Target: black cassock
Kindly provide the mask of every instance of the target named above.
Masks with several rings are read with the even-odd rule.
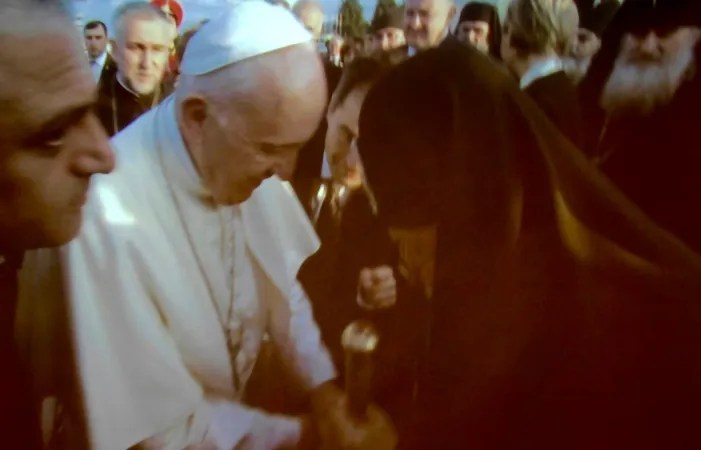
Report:
[[[559,71],[534,81],[528,86],[524,90],[561,132],[579,149],[583,149],[585,144],[584,135],[584,125],[577,90],[573,82],[564,71]]]
[[[475,50],[455,45],[445,45],[408,59],[371,89],[361,111],[359,149],[383,224],[408,227],[437,223],[436,266],[429,354],[419,389],[420,436],[412,442],[402,442],[407,448],[504,450],[679,449],[701,448],[701,435],[698,431],[701,397],[701,259],[673,237],[659,229],[589,164],[510,78]]]
[[[98,96],[96,104],[96,113],[108,136],[112,137],[125,128],[140,116],[156,106],[171,93],[173,87],[161,83],[155,93],[151,95],[139,96],[124,87],[117,77],[119,73],[115,67],[101,75],[98,87]]]

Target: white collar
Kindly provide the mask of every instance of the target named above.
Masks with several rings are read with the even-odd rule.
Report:
[[[163,162],[167,167],[169,172],[174,175],[175,186],[189,192],[199,198],[211,200],[211,195],[204,185],[203,181],[196,168],[191,156],[186,147],[178,124],[175,98],[171,95],[156,107],[156,124],[158,144],[163,150]]]
[[[537,62],[531,66],[521,78],[520,83],[521,89],[525,89],[538,79],[543,78],[557,72],[564,70],[563,64],[560,58],[556,57],[551,57]]]
[[[126,90],[137,97],[138,99],[140,95],[130,88],[127,84],[123,79],[121,72],[117,72],[116,78],[120,85]]]
[[[103,51],[103,52],[101,55],[94,59],[95,63],[101,67],[104,67],[105,64],[107,59],[108,54],[107,51]]]

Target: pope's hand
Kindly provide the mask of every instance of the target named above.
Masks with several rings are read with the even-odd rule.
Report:
[[[323,415],[317,417],[318,434],[320,442],[320,450],[394,450],[397,445],[397,434],[390,420],[382,410],[375,406],[369,406],[365,420],[355,420],[348,412],[344,395],[335,406],[327,409]]]
[[[382,266],[372,269],[366,268],[361,271],[359,277],[359,283],[360,305],[369,309],[379,309],[392,307],[396,302],[397,287],[393,269],[388,266]]]

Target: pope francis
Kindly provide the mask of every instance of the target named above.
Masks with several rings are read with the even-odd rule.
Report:
[[[133,447],[181,450],[185,448],[258,449],[296,448],[327,435],[343,440],[343,432],[316,433],[320,422],[273,415],[246,407],[240,400],[267,332],[302,383],[312,392],[312,403],[325,411],[342,409],[344,398],[326,383],[335,377],[335,370],[319,335],[306,294],[295,279],[300,264],[319,247],[316,235],[287,183],[283,182],[292,172],[298,148],[314,133],[326,104],[323,69],[309,33],[283,8],[253,0],[227,6],[223,14],[205,25],[190,41],[183,60],[176,93],[112,140],[118,167],[112,174],[95,179],[85,208],[82,235],[55,255],[45,250],[28,255],[22,275],[22,298],[44,298],[43,312],[20,311],[19,336],[30,353],[37,348],[38,328],[54,324],[47,314],[52,294],[64,293],[58,301],[66,312],[83,419],[90,449],[123,450]],[[353,444],[324,442],[332,448],[363,448],[358,431],[378,449],[377,434],[353,429]],[[340,429],[338,414],[322,414],[333,418]],[[40,397],[52,390],[42,386]],[[49,362],[33,362],[46,369]]]

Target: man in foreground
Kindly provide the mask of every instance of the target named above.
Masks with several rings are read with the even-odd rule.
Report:
[[[78,233],[82,216],[81,212],[92,174],[109,172],[114,164],[105,134],[92,111],[94,83],[78,38],[69,18],[60,8],[42,2],[1,0],[0,5],[0,101],[3,106],[0,110],[0,358],[2,364],[0,383],[0,430],[3,448],[39,449],[41,445],[38,416],[34,410],[26,375],[18,358],[13,329],[16,307],[17,273],[24,250],[65,244]]]
[[[300,264],[317,249],[318,241],[291,189],[277,178],[290,178],[297,151],[316,129],[327,100],[322,89],[323,70],[310,35],[288,10],[253,0],[232,6],[193,35],[185,54],[176,94],[113,139],[119,170],[97,181],[88,206],[83,234],[60,254],[73,331],[72,342],[79,354],[78,369],[92,449],[120,450],[138,445],[148,448],[276,449],[281,448],[368,448],[393,448],[394,437],[380,414],[372,410],[370,423],[357,427],[346,418],[343,396],[329,383],[336,375],[329,354],[322,344],[306,295],[295,278]],[[300,382],[311,394],[314,418],[275,416],[243,405],[247,382],[267,331]],[[40,295],[49,296],[60,287],[34,284]],[[268,39],[255,39],[245,30],[251,25]]]

